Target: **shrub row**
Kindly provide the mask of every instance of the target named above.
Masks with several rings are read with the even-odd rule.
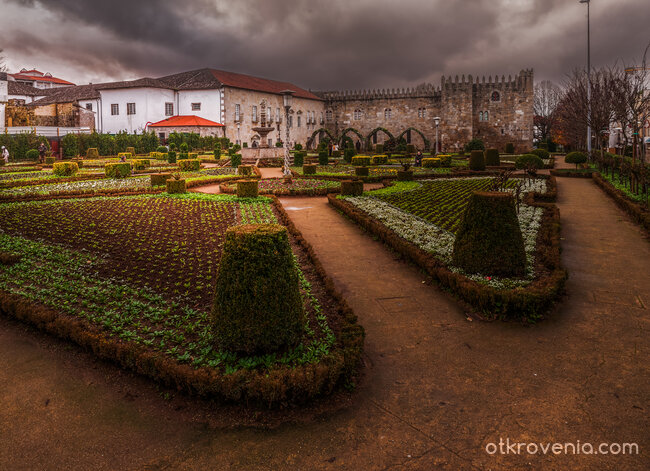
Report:
[[[620,190],[615,187],[601,176],[599,172],[593,172],[593,179],[605,192],[609,196],[613,199],[615,203],[625,211],[638,224],[648,233],[650,233],[650,211],[640,204],[631,200]]]

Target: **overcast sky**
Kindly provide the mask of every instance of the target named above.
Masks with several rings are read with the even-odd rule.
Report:
[[[514,75],[524,68],[534,68],[536,81],[548,78],[559,82],[573,67],[586,65],[586,5],[574,0],[45,0],[0,0],[0,47],[10,73],[25,68],[36,68],[78,84],[163,75],[205,67],[210,67],[287,81],[316,90],[414,86],[425,81],[439,85],[441,75]],[[593,0],[591,4],[592,65],[638,62],[650,40],[650,0]]]

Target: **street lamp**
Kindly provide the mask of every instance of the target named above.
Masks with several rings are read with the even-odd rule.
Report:
[[[434,156],[438,153],[439,149],[439,131],[438,131],[441,118],[439,117],[435,117],[433,118],[436,128],[436,144]]]
[[[285,121],[286,135],[285,144],[284,167],[283,172],[285,176],[291,176],[290,165],[290,160],[289,141],[290,137],[289,122],[289,113],[291,108],[293,95],[295,91],[286,89],[280,92],[283,97],[283,103],[285,111]]]
[[[588,83],[587,93],[588,109],[588,113],[587,144],[587,149],[589,154],[591,154],[592,146],[591,137],[592,133],[591,126],[591,78],[590,55],[590,0],[579,0],[579,3],[587,3],[587,61]]]

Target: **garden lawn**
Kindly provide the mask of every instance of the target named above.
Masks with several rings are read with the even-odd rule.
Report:
[[[19,263],[0,265],[0,289],[88,322],[110,336],[145,346],[181,362],[216,368],[227,374],[240,369],[268,368],[274,364],[296,365],[314,362],[329,352],[335,338],[317,299],[311,292],[311,286],[303,276],[301,291],[306,311],[306,333],[301,344],[287,352],[259,357],[242,357],[214,348],[209,320],[218,266],[226,229],[235,224],[277,222],[268,198],[239,199],[223,195],[215,196],[189,194],[180,196],[154,195],[12,203],[0,205],[0,253],[19,255]]]

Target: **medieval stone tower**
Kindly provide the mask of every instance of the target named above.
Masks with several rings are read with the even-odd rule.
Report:
[[[516,77],[474,78],[470,76],[442,78],[439,88],[427,83],[415,88],[401,89],[325,92],[321,94],[325,101],[325,128],[334,136],[348,136],[365,148],[366,143],[380,143],[391,138],[402,138],[420,148],[435,146],[436,127],[434,117],[439,117],[438,140],[440,149],[446,151],[459,151],[472,138],[482,139],[487,147],[495,147],[503,151],[507,142],[513,143],[517,152],[532,148],[533,110],[533,70],[522,70]]]

